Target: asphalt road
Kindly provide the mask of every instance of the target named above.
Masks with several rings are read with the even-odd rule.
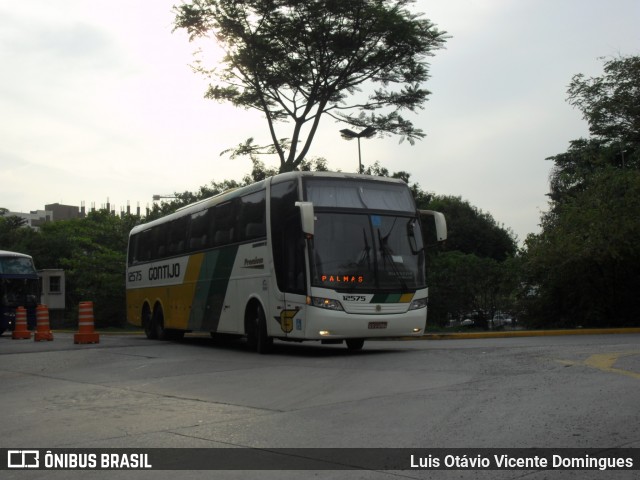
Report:
[[[73,334],[57,333],[53,342],[37,342],[0,337],[0,404],[4,410],[0,428],[0,448],[106,448],[199,447],[313,448],[318,447],[405,448],[640,448],[640,335],[596,335],[427,341],[369,341],[361,352],[351,353],[343,346],[322,346],[316,343],[290,344],[276,342],[273,354],[262,356],[249,351],[242,341],[218,344],[205,337],[188,337],[180,343],[152,341],[137,335],[101,335],[98,345],[73,345]],[[8,470],[0,473],[3,478],[170,478],[469,478],[584,479],[637,478],[640,472],[519,470],[505,471],[286,471],[248,472],[240,471],[32,472]]]

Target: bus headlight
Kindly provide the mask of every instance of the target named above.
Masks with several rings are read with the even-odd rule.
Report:
[[[338,300],[316,297],[308,297],[308,301],[307,303],[316,307],[323,308],[336,311],[343,311],[343,308],[341,304]]]
[[[428,298],[426,296],[425,298],[414,300],[411,302],[409,310],[415,310],[423,308],[425,308],[427,305]]]

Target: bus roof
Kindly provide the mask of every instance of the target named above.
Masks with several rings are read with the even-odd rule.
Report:
[[[3,250],[0,250],[0,257],[12,257],[27,258],[32,259],[32,256],[26,254],[15,252]]]
[[[293,180],[307,177],[320,178],[332,178],[371,181],[385,183],[398,183],[408,185],[403,180],[390,177],[384,177],[352,173],[336,172],[293,171],[291,172],[281,173],[252,184],[228,190],[214,196],[206,198],[188,205],[181,207],[174,212],[149,222],[135,226],[131,231],[130,235],[135,234],[171,220],[195,213],[210,207],[224,203],[238,197],[258,191],[264,188],[267,183],[278,183],[289,180]]]

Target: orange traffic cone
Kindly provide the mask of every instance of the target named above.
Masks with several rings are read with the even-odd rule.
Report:
[[[36,331],[34,337],[34,341],[53,341],[53,334],[50,329],[49,315],[49,311],[47,305],[38,305],[36,309]]]
[[[95,343],[99,343],[99,334],[94,332],[93,302],[88,301],[86,302],[80,302],[79,307],[79,331],[74,336],[74,344]]]
[[[19,306],[16,310],[16,321],[12,335],[12,339],[31,339],[31,333],[27,327],[27,313],[25,307]]]

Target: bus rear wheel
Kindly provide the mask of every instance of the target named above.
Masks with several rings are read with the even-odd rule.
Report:
[[[166,330],[164,328],[164,317],[162,309],[160,306],[156,306],[150,320],[145,324],[149,326],[145,328],[145,332],[149,331],[147,334],[147,338],[151,339],[166,340],[167,338]]]
[[[347,339],[346,342],[347,348],[351,351],[358,351],[362,349],[364,344],[365,339]]]
[[[266,320],[263,309],[258,304],[246,320],[246,324],[247,342],[250,347],[254,349],[260,354],[266,354],[271,351],[273,344],[273,339],[267,335]]]
[[[155,327],[154,329],[153,321],[151,316],[151,312],[149,310],[147,306],[142,313],[142,326],[143,324],[145,334],[148,339],[157,339],[157,333]]]

